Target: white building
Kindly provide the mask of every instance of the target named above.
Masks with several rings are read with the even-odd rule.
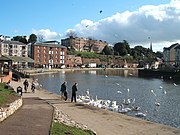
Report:
[[[175,48],[180,45],[179,43],[175,43],[177,44],[174,44],[167,48],[164,47],[163,49],[163,53],[164,61],[166,65],[174,65],[175,63]]]
[[[6,40],[10,41],[12,39],[8,36],[0,35],[0,41],[5,41]]]
[[[4,40],[5,41],[0,41],[0,49],[1,55],[8,56],[15,56],[24,57],[28,57],[28,46],[25,44],[18,41],[14,41]],[[19,62],[21,61],[17,62],[18,61],[12,63],[15,64],[19,64]],[[20,63],[21,64],[27,64],[26,62],[24,63]]]

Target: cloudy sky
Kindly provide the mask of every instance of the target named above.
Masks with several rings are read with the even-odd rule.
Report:
[[[1,13],[0,26],[1,24],[0,33],[8,36],[27,35],[27,36],[33,33],[38,34],[44,35],[45,40],[57,40],[59,41],[63,38],[65,38],[67,32],[71,30],[75,31],[78,37],[90,37],[94,39],[107,41],[108,43],[112,44],[126,40],[128,41],[131,47],[133,47],[137,45],[141,45],[148,48],[151,41],[152,42],[154,51],[162,51],[163,47],[167,47],[176,42],[180,43],[180,0],[106,0],[50,0],[18,0],[14,1],[8,0],[1,0],[1,7],[0,9]]]

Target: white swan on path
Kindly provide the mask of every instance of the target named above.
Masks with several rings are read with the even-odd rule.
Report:
[[[147,110],[145,113],[139,112],[135,114],[137,117],[146,117],[147,115]]]

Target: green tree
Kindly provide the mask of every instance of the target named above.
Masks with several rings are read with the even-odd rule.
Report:
[[[106,45],[102,51],[103,54],[108,55],[112,55],[113,53],[113,49],[107,45]]]
[[[14,36],[12,40],[14,41],[18,41],[21,42],[25,44],[27,44],[27,41],[26,36],[15,36],[15,38]]]
[[[37,40],[37,36],[35,34],[31,34],[28,40],[28,43],[33,43],[34,44]]]
[[[130,50],[131,50],[127,41],[125,39],[123,42],[119,42],[114,45],[114,48],[113,48],[116,55],[124,56],[128,54],[129,52],[130,54]]]

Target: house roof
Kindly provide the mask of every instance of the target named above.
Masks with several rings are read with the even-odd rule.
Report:
[[[34,63],[34,60],[29,57],[13,56],[4,56],[4,57],[13,61],[14,62],[23,62]]]
[[[36,43],[33,45],[38,46],[42,46],[55,47],[66,48],[68,48],[59,44],[47,43]]]
[[[5,41],[1,41],[3,42],[1,43],[10,44],[23,45],[27,45],[23,43],[18,41],[14,41],[4,40]]]
[[[174,48],[175,49],[180,49],[180,44]]]
[[[174,43],[176,44],[173,44],[169,47],[165,48],[167,47],[164,47],[164,50],[171,50],[172,48],[176,48],[175,47],[180,45],[179,43]]]
[[[12,61],[12,60],[2,55],[0,58],[0,61]]]

